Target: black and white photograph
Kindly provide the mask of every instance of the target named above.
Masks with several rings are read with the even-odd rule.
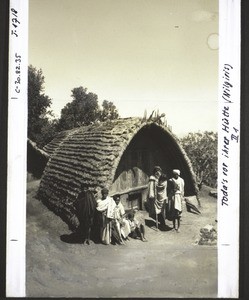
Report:
[[[234,271],[234,285],[224,291],[219,286],[221,248],[229,249],[231,243],[224,233],[218,242],[220,223],[224,221],[227,207],[237,213],[238,201],[231,201],[230,174],[235,169],[226,162],[233,157],[233,151],[239,144],[239,120],[232,119],[235,105],[233,100],[235,66],[228,61],[219,61],[221,4],[217,0],[28,0],[26,142],[25,207],[25,297],[114,298],[214,298],[225,296],[237,297],[238,280]],[[12,26],[11,37],[16,39],[21,24],[17,7],[11,6]],[[21,54],[14,50],[15,69],[22,73]],[[13,89],[17,95],[22,82],[17,76]],[[235,234],[239,227],[235,220]],[[239,246],[234,238],[235,248]]]

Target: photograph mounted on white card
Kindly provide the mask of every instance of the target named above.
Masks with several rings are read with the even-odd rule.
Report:
[[[22,204],[25,209],[25,244],[21,247],[25,254],[25,280],[21,281],[22,291],[27,297],[146,297],[183,298],[202,297],[209,298],[238,296],[237,247],[239,194],[237,189],[238,183],[231,174],[239,160],[239,125],[238,70],[238,38],[239,7],[231,1],[205,1],[139,0],[135,1],[115,0],[29,0],[28,5],[28,35],[26,135],[20,137],[23,147],[18,150],[12,145],[12,159],[24,148],[25,174],[21,184],[26,190]],[[235,221],[234,240],[226,237],[225,228],[229,228],[228,219],[232,210],[236,212]],[[15,181],[10,177],[10,211],[14,211],[18,190],[13,189]],[[16,14],[13,29],[17,35],[22,22],[17,8],[13,6],[9,11]],[[17,57],[11,56],[14,72],[9,75],[15,79],[17,69],[22,72],[22,65],[15,66]],[[227,259],[234,250],[229,270],[233,270],[233,277],[227,273]],[[232,39],[226,35],[231,21],[234,26]],[[10,261],[15,249],[10,241]],[[10,139],[15,140],[17,131],[12,131]],[[227,45],[231,45],[233,55],[227,52]],[[16,283],[22,277],[16,275]],[[13,178],[19,174],[16,169]],[[11,119],[9,128],[14,125]],[[16,35],[10,31],[13,39]]]

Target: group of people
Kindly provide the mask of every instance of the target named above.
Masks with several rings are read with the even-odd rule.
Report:
[[[149,179],[148,194],[148,200],[147,204],[150,217],[156,220],[156,226],[158,229],[158,221],[162,226],[166,226],[166,219],[173,221],[173,228],[176,232],[180,232],[180,221],[182,210],[182,204],[184,197],[184,186],[185,184],[183,178],[180,177],[180,170],[176,169],[172,170],[173,177],[168,180],[166,174],[162,173],[162,170],[160,166],[155,166],[153,174]]]
[[[101,189],[101,198],[97,200],[92,192],[83,187],[76,202],[76,211],[78,219],[80,223],[79,229],[80,235],[85,236],[85,242],[89,244],[90,240],[91,230],[93,227],[98,228],[98,235],[102,243],[107,245],[114,241],[119,244],[125,244],[129,237],[140,238],[143,242],[147,241],[145,234],[145,224],[143,215],[140,211],[133,210],[126,212],[120,200],[120,195],[117,194],[112,197],[109,196],[109,192],[107,188]],[[146,205],[149,211],[149,216],[153,218],[156,222],[156,229],[159,221],[161,226],[166,226],[166,219],[173,221],[173,229],[179,232],[182,207],[182,201],[184,198],[184,181],[180,176],[180,171],[177,169],[173,170],[173,177],[168,180],[166,174],[163,173],[161,167],[156,166],[152,176],[150,176],[148,186],[148,199]],[[96,226],[94,226],[94,220],[97,220]]]
[[[107,188],[103,188],[101,192],[102,197],[97,202],[97,206],[96,208],[99,213],[100,225],[100,238],[102,243],[107,245],[111,243],[113,237],[118,244],[125,244],[125,241],[129,240],[129,236],[135,237],[139,237],[143,241],[147,241],[145,237],[145,228],[143,223],[136,215],[135,211],[130,212],[126,214],[126,213],[122,204],[120,201],[120,196],[121,195],[117,194],[112,197],[108,196],[109,192]]]

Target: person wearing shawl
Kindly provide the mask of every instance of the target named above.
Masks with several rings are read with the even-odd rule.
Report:
[[[156,197],[157,192],[156,187],[158,183],[158,180],[162,173],[162,170],[160,166],[155,166],[154,168],[153,175],[151,175],[149,179],[148,190],[148,199],[150,200],[154,200]]]
[[[183,178],[180,177],[180,170],[174,168],[173,172],[173,176],[169,181],[169,197],[170,201],[169,205],[173,223],[173,229],[174,229],[178,232],[179,232],[180,224],[180,219],[182,211],[182,201],[184,198],[184,188],[185,184]]]
[[[121,195],[117,194],[113,196],[114,202],[115,200],[116,205],[114,209],[113,231],[113,234],[116,239],[120,244],[124,244],[124,240],[126,240],[131,232],[130,226],[128,220],[124,218],[125,214],[125,211],[123,206],[121,202],[120,201],[120,196]]]
[[[97,204],[93,192],[90,191],[83,185],[82,184],[80,193],[79,193],[75,204],[76,210],[76,216],[78,217],[79,223],[78,231],[83,241],[83,243],[90,244],[90,240],[91,230],[93,226],[94,215],[95,209]]]
[[[149,216],[153,218],[155,214],[155,209],[154,204],[155,200],[157,197],[157,190],[158,180],[161,175],[162,172],[161,167],[157,166],[154,167],[153,176],[152,174],[149,178],[148,189],[148,202]]]
[[[155,207],[155,213],[160,216],[162,220],[160,223],[163,223],[163,225],[166,225],[165,221],[166,217],[166,204],[168,199],[167,196],[167,175],[163,173],[162,173],[160,177],[159,178],[158,183],[156,187],[157,192],[157,196],[154,203]]]
[[[163,226],[165,226],[165,204],[164,204],[166,199],[165,197],[167,182],[167,181],[164,174],[164,179],[160,181],[160,185],[159,183],[159,179],[162,175],[162,171],[161,167],[155,165],[153,175],[149,177],[148,192],[148,204],[149,216],[154,219],[156,220],[156,226],[158,229],[158,216],[159,214],[161,218],[160,223]]]
[[[116,205],[115,201],[110,197],[108,195],[109,191],[106,187],[101,190],[102,198],[98,200],[97,201],[97,208],[96,206],[97,211],[101,212],[101,219],[100,232],[100,236],[102,243],[107,245],[111,243],[112,229],[112,221],[114,218],[114,209]]]

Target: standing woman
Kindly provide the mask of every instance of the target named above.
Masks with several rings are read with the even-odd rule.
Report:
[[[184,188],[185,184],[183,179],[180,176],[180,170],[174,168],[173,172],[173,176],[169,181],[169,213],[171,216],[173,223],[173,229],[175,229],[177,233],[178,232],[179,232],[180,225],[180,221],[182,210],[182,201],[184,197]]]
[[[97,200],[97,211],[101,212],[100,236],[102,243],[107,245],[111,243],[112,221],[114,218],[114,209],[116,205],[115,201],[110,197],[108,196],[109,192],[108,188],[103,188],[101,191],[102,196],[101,199]]]

